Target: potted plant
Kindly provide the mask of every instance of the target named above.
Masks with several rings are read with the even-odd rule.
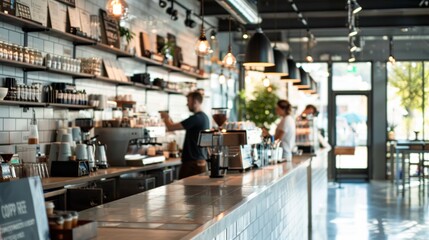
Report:
[[[168,65],[173,65],[173,57],[175,53],[175,47],[176,47],[174,42],[168,41],[167,41],[163,47],[161,51],[161,52],[164,56],[164,59],[165,63],[170,64]]]
[[[253,93],[253,99],[246,99],[244,92],[240,92],[240,109],[243,109],[245,112],[245,118],[253,122],[258,126],[267,128],[278,119],[278,117],[275,112],[275,108],[278,101],[279,97],[275,94],[276,86],[271,85],[270,87],[259,86]]]
[[[125,51],[129,51],[129,45],[133,38],[134,38],[135,34],[134,32],[133,32],[129,29],[124,27],[120,27],[121,46],[121,48]]]
[[[393,123],[389,123],[388,125],[387,132],[388,130],[387,135],[387,139],[390,140],[395,140],[395,129],[397,126],[397,125]]]

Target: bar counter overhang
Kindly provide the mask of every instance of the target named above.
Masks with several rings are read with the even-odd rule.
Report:
[[[312,155],[295,156],[291,162],[285,162],[248,171],[244,173],[228,173],[223,179],[212,179],[204,174],[191,177],[154,189],[80,212],[80,219],[98,221],[98,239],[106,240],[111,239],[203,239],[264,239],[271,236],[280,239],[308,239],[308,232],[311,228],[312,223],[326,210],[327,190],[327,153],[330,149],[323,149]]]

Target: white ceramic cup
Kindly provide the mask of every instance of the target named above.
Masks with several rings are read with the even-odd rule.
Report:
[[[54,142],[50,144],[49,159],[49,161],[54,161],[58,160],[58,156],[61,143],[59,142]]]
[[[62,140],[62,136],[63,134],[67,134],[67,129],[65,128],[61,128],[56,131],[57,135],[57,142],[61,142]]]
[[[60,145],[59,153],[58,156],[58,160],[61,161],[68,161],[70,156],[71,156],[71,150],[70,143],[66,142],[62,142]]]
[[[80,127],[73,127],[72,130],[72,135],[73,141],[77,142],[81,142],[82,140],[81,135],[81,131]]]
[[[67,133],[65,134],[63,134],[61,138],[61,142],[66,143],[71,143],[73,140],[73,138],[71,134]]]
[[[85,144],[77,144],[76,147],[76,156],[77,160],[88,160],[88,152],[87,145]]]

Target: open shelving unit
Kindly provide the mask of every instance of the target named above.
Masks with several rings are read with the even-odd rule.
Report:
[[[27,46],[28,33],[38,32],[65,40],[73,43],[73,57],[75,57],[76,47],[81,46],[86,46],[97,50],[115,55],[117,59],[123,58],[132,60],[149,66],[162,68],[170,73],[177,73],[200,80],[208,79],[208,77],[196,73],[183,70],[175,66],[169,65],[146,57],[134,55],[120,49],[115,48],[86,37],[76,35],[41,25],[40,23],[18,17],[0,12],[0,21],[21,28],[24,35],[24,46]],[[90,74],[65,71],[27,63],[8,59],[0,58],[0,65],[22,68],[24,72],[24,84],[27,80],[27,72],[33,72],[37,71],[63,75],[72,77],[74,81],[77,80],[89,79],[94,81],[105,82],[117,86],[129,86],[148,91],[161,91],[170,94],[185,95],[182,92],[169,89],[162,89],[156,86],[139,84],[139,83],[121,81],[102,76],[95,76]],[[28,107],[49,107],[75,109],[91,109],[92,107],[88,106],[64,104],[41,103],[14,101],[8,101],[2,100],[0,105],[10,105]]]

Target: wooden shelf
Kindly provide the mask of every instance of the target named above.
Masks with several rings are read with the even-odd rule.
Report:
[[[20,27],[25,31],[30,30],[34,30],[39,29],[37,30],[42,30],[46,29],[46,27],[38,23],[11,15],[0,12],[0,21],[5,23],[10,24],[15,26]]]
[[[27,107],[46,107],[46,103],[33,102],[17,101],[4,100],[0,100],[0,105],[18,106]]]
[[[81,105],[69,104],[53,103],[48,103],[47,105],[48,107],[59,108],[76,109],[93,109],[94,107],[87,105]]]
[[[164,65],[162,63],[157,61],[150,58],[144,57],[134,56],[134,58],[133,59],[139,62],[141,62],[147,64],[149,66],[160,66]]]
[[[169,94],[180,95],[185,95],[183,92],[175,90],[168,89],[165,89],[163,90]]]
[[[22,68],[25,70],[38,70],[42,71],[46,70],[46,67],[38,65],[31,64],[18,61],[5,59],[4,58],[0,58],[0,64],[3,65],[14,67],[17,67]]]
[[[50,28],[46,28],[48,29],[45,29],[44,33],[48,34],[48,35],[56,37],[73,42],[73,44],[78,45],[95,45],[96,43],[96,41],[89,38],[87,38],[69,33],[60,31],[55,29]],[[30,30],[28,31],[33,31],[31,30]]]
[[[54,73],[58,74],[71,76],[75,78],[93,78],[94,76],[90,74],[74,72],[65,71],[56,69],[48,68],[46,68],[45,71],[50,73]],[[38,71],[36,70],[27,70],[30,71]]]
[[[88,75],[91,77],[85,77],[79,78],[81,77],[74,78],[77,80],[81,80],[88,79],[96,81],[110,83],[118,85],[125,85],[130,86],[135,84],[131,82],[126,82],[118,80],[107,78],[109,77],[102,76],[98,76]]]
[[[135,57],[131,54],[129,54],[129,53],[113,47],[111,47],[105,44],[99,43],[98,42],[94,45],[90,47],[92,47],[96,49],[104,51],[110,53],[114,54],[118,57]]]

